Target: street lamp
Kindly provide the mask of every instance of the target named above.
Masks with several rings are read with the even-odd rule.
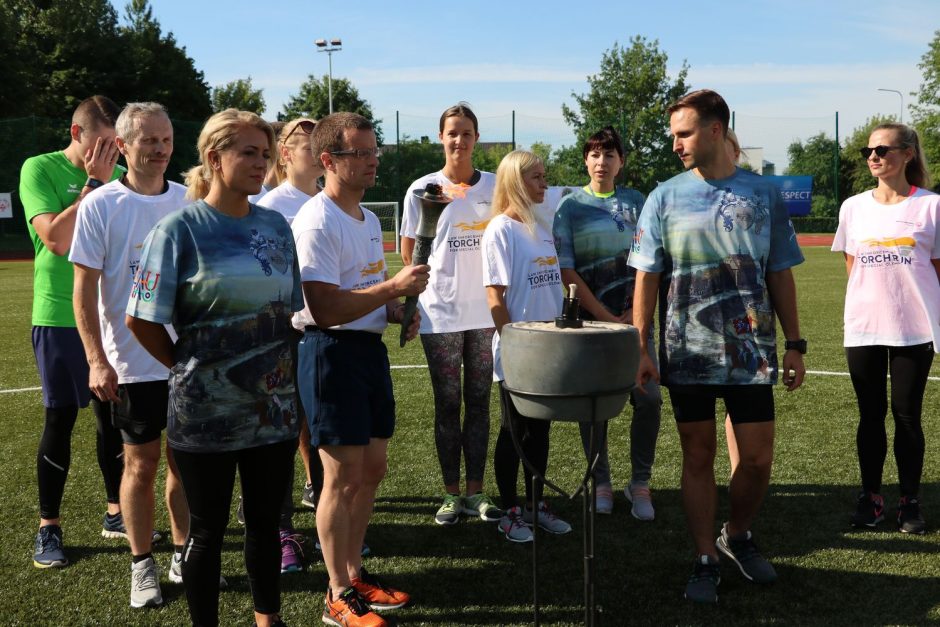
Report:
[[[904,107],[902,91],[891,89],[878,88],[877,90],[879,91],[896,93],[899,96],[901,105],[899,122],[903,124],[903,119]]]
[[[332,53],[336,51],[341,51],[342,41],[338,38],[333,38],[328,41],[325,39],[317,39],[315,43],[318,52],[325,52],[328,54],[329,62],[328,86],[329,104],[329,113],[333,114],[332,85]]]

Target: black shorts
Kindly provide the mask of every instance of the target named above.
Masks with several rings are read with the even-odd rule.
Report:
[[[44,407],[53,408],[72,406],[87,407],[91,397],[91,392],[88,386],[89,368],[79,333],[75,327],[57,327],[36,326],[32,328],[32,342],[41,382]]]
[[[141,445],[159,439],[167,424],[168,384],[167,380],[122,384],[118,386],[119,402],[111,402],[112,422],[113,426],[120,429],[123,441],[128,444]]]
[[[676,422],[683,423],[715,420],[716,399],[720,397],[724,399],[725,406],[733,424],[775,421],[775,411],[772,385],[675,385],[668,388]]]

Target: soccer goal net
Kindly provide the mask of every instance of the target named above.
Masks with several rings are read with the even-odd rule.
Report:
[[[400,224],[399,202],[363,202],[362,205],[374,213],[379,218],[383,235],[383,245],[385,252],[391,252],[400,253],[399,237],[398,235]]]

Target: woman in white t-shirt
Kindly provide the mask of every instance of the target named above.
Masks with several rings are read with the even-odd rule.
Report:
[[[435,442],[445,490],[443,502],[435,516],[435,523],[452,526],[465,514],[496,523],[502,513],[482,490],[489,438],[493,327],[482,282],[481,237],[490,217],[491,201],[495,179],[493,174],[476,170],[472,163],[473,149],[479,137],[477,117],[465,103],[447,109],[440,117],[439,136],[444,148],[445,167],[415,181],[405,194],[401,238],[402,259],[406,265],[412,262],[420,207],[412,192],[425,189],[427,184],[437,184],[452,200],[440,217],[428,264],[431,268],[429,287],[419,298],[421,321],[420,335],[428,364],[435,404]],[[465,496],[460,495],[461,456],[465,463]],[[461,395],[464,404],[463,422],[461,426]]]
[[[880,493],[883,468],[887,452],[885,422],[887,411],[887,376],[891,377],[890,404],[895,423],[894,451],[901,490],[896,519],[900,532],[924,534],[926,526],[920,507],[919,494],[925,447],[921,418],[923,399],[934,352],[940,350],[940,197],[924,189],[929,183],[925,160],[916,131],[902,124],[890,123],[877,126],[861,152],[878,184],[876,188],[846,199],[840,211],[839,224],[832,250],[844,252],[848,274],[845,308],[845,347],[849,370],[858,401],[860,420],[857,432],[857,446],[862,483],[856,511],[849,520],[854,527],[874,527],[884,519],[884,500]]]
[[[504,158],[498,167],[493,202],[493,215],[483,235],[483,270],[488,305],[496,330],[493,340],[494,380],[502,382],[499,333],[505,324],[516,321],[535,321],[552,320],[561,313],[563,295],[560,270],[552,234],[535,219],[533,206],[543,201],[546,188],[544,165],[536,155],[525,151],[513,151]],[[510,423],[528,460],[543,477],[547,467],[551,421],[528,418],[519,414],[507,392],[500,386],[502,421],[494,454],[494,469],[504,512],[498,527],[508,540],[516,542],[532,542],[531,526],[535,518],[529,506],[521,508],[516,490],[520,460],[512,441]],[[532,473],[525,467],[526,503],[539,502],[538,524],[545,530],[558,534],[570,532],[572,526],[553,515],[539,494],[533,494]]]

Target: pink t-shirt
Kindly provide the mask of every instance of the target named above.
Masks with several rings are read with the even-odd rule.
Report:
[[[879,204],[870,190],[848,198],[842,205],[832,251],[844,251],[855,258],[846,293],[844,320],[844,343],[846,347],[876,345],[909,346],[933,342],[935,352],[940,352],[940,281],[931,260],[940,258],[940,196],[919,188],[903,202],[892,205]]]

